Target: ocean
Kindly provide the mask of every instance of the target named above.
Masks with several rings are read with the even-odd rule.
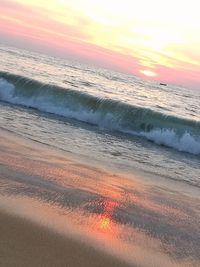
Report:
[[[130,173],[137,171],[155,175],[166,180],[175,180],[182,183],[189,184],[195,187],[200,187],[200,90],[194,90],[170,85],[164,86],[156,81],[147,81],[133,75],[121,73],[76,62],[12,48],[1,45],[0,50],[1,65],[0,70],[0,127],[41,143],[61,149],[94,164]]]
[[[71,266],[116,266],[104,263],[101,253],[99,257],[102,261],[92,262],[93,250],[87,249],[81,265],[80,260],[76,255],[84,244],[91,243],[92,247],[122,260],[130,266],[154,267],[200,266],[200,234],[199,230],[200,222],[199,188],[200,182],[200,90],[194,90],[172,85],[163,85],[156,81],[147,81],[133,75],[104,69],[75,61],[63,59],[0,45],[0,199],[1,217],[2,210],[37,223],[71,238],[65,240],[70,248],[73,238],[80,241],[75,254],[65,259],[68,255],[62,245],[64,256],[58,259],[57,254],[53,255],[59,243],[52,242],[52,258],[56,263],[44,261],[44,266],[66,266],[66,261],[71,260],[78,263]],[[32,247],[35,243],[28,242],[20,229],[19,236],[24,238],[24,252],[21,251],[17,260],[21,260],[23,252],[26,257],[26,248],[31,247],[33,255],[29,260],[30,266],[42,266],[42,262],[38,262],[48,250],[38,241],[36,251]],[[9,253],[3,257],[10,262]],[[58,265],[58,260],[63,260],[63,265]],[[34,253],[41,251],[41,258]],[[17,218],[12,217],[12,226]],[[5,231],[5,244],[7,244],[7,235]],[[76,248],[72,242],[72,252]],[[8,236],[12,237],[8,228]],[[23,220],[23,227],[27,228]],[[2,223],[4,228],[8,225]]]

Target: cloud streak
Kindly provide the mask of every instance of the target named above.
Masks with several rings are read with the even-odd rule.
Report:
[[[198,1],[194,0],[189,4],[184,1],[175,1],[169,0],[169,3],[162,4],[157,0],[150,1],[143,0],[139,3],[133,0],[117,1],[110,0],[105,6],[104,1],[95,1],[87,0],[83,2],[78,0],[70,1],[61,1],[49,0],[47,6],[46,1],[21,0],[9,1],[1,0],[0,29],[0,36],[8,36],[32,42],[38,45],[50,47],[56,51],[60,50],[64,54],[70,54],[90,60],[102,63],[108,66],[137,74],[141,74],[141,70],[146,68],[157,73],[157,78],[160,79],[159,72],[159,68],[165,69],[167,73],[171,73],[176,83],[175,73],[182,71],[189,76],[194,72],[200,74],[199,68],[200,38],[197,33],[200,28],[200,23],[197,19],[196,5]],[[186,20],[188,13],[188,9],[193,4],[191,20]],[[195,75],[195,81],[190,85],[199,85],[199,78]],[[169,80],[168,75],[162,75],[162,79]],[[182,12],[177,12],[180,7]]]

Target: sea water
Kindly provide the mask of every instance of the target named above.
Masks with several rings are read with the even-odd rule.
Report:
[[[121,73],[76,62],[8,47],[0,45],[0,127],[39,142],[58,148],[83,158],[87,161],[128,172],[142,171],[167,180],[174,180],[200,188],[200,90],[194,90],[170,85],[164,86],[155,81],[147,81],[130,74]]]

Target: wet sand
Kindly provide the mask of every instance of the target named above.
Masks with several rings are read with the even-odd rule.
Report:
[[[168,188],[140,182],[138,177],[115,174],[76,161],[60,151],[17,136],[6,131],[0,130],[0,257],[0,266],[108,266],[140,266],[145,267],[160,266],[164,267],[187,266],[199,266],[200,260],[199,248],[200,244],[199,232],[200,212],[199,198],[190,195],[186,195]]]

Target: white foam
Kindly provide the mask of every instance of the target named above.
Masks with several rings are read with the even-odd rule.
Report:
[[[145,137],[150,140],[155,142],[156,144],[163,145],[174,148],[180,151],[187,152],[197,155],[200,154],[200,140],[197,136],[196,138],[190,135],[190,133],[186,132],[182,135],[180,136],[173,130],[164,129],[164,130],[157,129],[147,133],[145,132],[140,133],[140,135]]]
[[[29,107],[36,108],[42,111],[52,113],[85,122],[90,123],[97,125],[102,128],[104,128],[121,131],[122,132],[140,136],[144,137],[160,145],[164,145],[184,152],[188,152],[196,155],[200,155],[200,137],[193,137],[190,133],[186,132],[179,136],[174,130],[170,129],[156,129],[149,132],[138,132],[130,130],[125,129],[120,127],[118,119],[113,114],[108,112],[102,113],[99,111],[94,112],[91,110],[84,110],[82,105],[76,105],[75,109],[67,106],[60,103],[54,103],[54,99],[50,96],[34,96],[30,98],[14,95],[15,89],[13,84],[8,82],[4,79],[0,78],[0,99],[14,104],[18,104],[23,105]]]

